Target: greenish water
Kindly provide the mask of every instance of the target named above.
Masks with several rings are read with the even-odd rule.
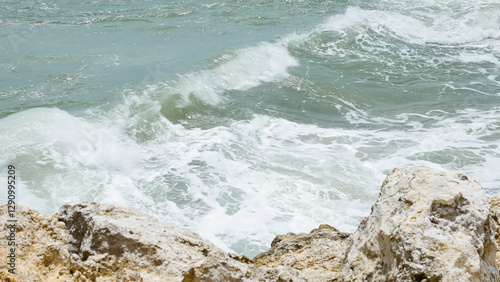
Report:
[[[345,231],[353,231],[364,216],[368,215],[386,173],[394,167],[453,169],[479,180],[490,195],[500,193],[500,74],[500,4],[496,1],[334,1],[296,1],[110,1],[0,2],[0,159],[5,179],[7,164],[15,164],[21,179],[19,203],[52,214],[64,203],[86,201],[113,202],[138,208],[156,217],[185,226],[216,242],[218,246],[251,256],[267,248],[276,233],[307,232],[324,222]]]

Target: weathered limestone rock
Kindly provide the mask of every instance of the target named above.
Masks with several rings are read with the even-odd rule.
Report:
[[[209,281],[307,281],[299,277],[299,271],[291,267],[279,266],[273,268],[267,267],[256,267],[252,260],[245,257],[226,253],[211,243],[203,239],[194,233],[169,223],[162,222],[129,208],[93,203],[85,203],[74,205],[65,205],[60,209],[60,213],[50,217],[18,205],[16,212],[18,222],[16,233],[16,275],[10,274],[4,262],[0,263],[0,280],[12,282],[39,281],[182,281],[186,282]],[[0,209],[3,227],[0,233],[4,239],[7,235],[6,220],[7,208],[5,204]],[[6,258],[9,248],[0,247],[0,256]]]
[[[382,186],[380,196],[372,208],[372,214],[364,220],[350,238],[343,272],[345,281],[498,281],[499,277],[498,269],[495,263],[495,255],[498,248],[494,236],[494,224],[491,218],[485,193],[479,183],[455,172],[437,172],[421,169],[411,172],[405,169],[394,169],[387,177]]]
[[[495,231],[495,238],[498,245],[500,246],[500,196],[498,195],[488,200],[488,201],[490,205],[490,210],[493,221],[494,219],[495,225],[494,227]],[[499,268],[500,268],[500,251],[497,251],[496,256],[496,263]]]
[[[2,240],[0,250],[0,278],[4,281],[13,281],[17,282],[34,281],[73,281],[69,272],[70,256],[68,251],[67,234],[64,223],[57,221],[57,215],[50,217],[39,213],[22,206],[16,206],[17,229],[15,234],[16,252],[16,256],[15,275],[8,273],[8,267],[5,263],[5,259],[8,255],[9,249],[4,238],[8,237],[7,222],[7,205],[0,206],[1,229],[0,233]]]
[[[284,266],[293,268],[299,270],[298,277],[307,281],[342,281],[342,269],[343,261],[347,244],[346,240],[349,234],[340,232],[336,229],[327,225],[322,225],[318,228],[313,230],[307,234],[303,233],[297,234],[291,233],[277,236],[273,241],[271,245],[271,249],[256,256],[253,260],[257,266],[265,266],[273,268]]]
[[[239,274],[241,270],[233,267],[224,262],[219,261],[212,259],[210,259],[205,261],[202,265],[189,270],[188,274],[184,276],[183,282],[217,281],[228,281],[232,282],[247,281],[282,281],[293,282],[312,281],[299,278],[300,274],[298,271],[292,268],[281,266],[275,268],[261,267],[251,267],[251,270],[243,275]],[[253,261],[247,258],[241,259],[243,258],[232,254],[231,257],[246,263],[253,264]],[[238,278],[239,275],[242,278]]]
[[[80,273],[80,277],[93,281],[198,281],[195,270],[209,263],[212,267],[209,273],[202,273],[206,279],[222,279],[226,281],[237,281],[248,280],[255,276],[254,266],[235,259],[211,243],[186,229],[180,228],[170,223],[161,222],[129,208],[106,205],[84,203],[76,205],[64,205],[59,211],[59,220],[65,222],[69,237],[69,252],[71,256],[71,273]]]

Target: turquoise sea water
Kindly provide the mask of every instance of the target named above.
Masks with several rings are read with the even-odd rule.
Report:
[[[252,256],[266,249],[276,234],[309,231],[323,222],[352,233],[361,219],[368,214],[386,173],[395,167],[446,169],[457,170],[479,180],[489,195],[500,193],[500,2],[491,0],[361,1],[88,1],[56,1],[49,3],[37,1],[0,1],[0,180],[6,183],[7,164],[15,164],[20,179],[18,203],[52,215],[63,203],[87,201],[112,202],[137,208],[161,219],[187,227],[228,250]]]

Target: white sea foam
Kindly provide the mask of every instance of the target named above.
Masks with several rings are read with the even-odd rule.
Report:
[[[210,238],[223,238],[226,245],[235,250],[252,254],[263,248],[262,242],[269,242],[275,235],[285,230],[299,232],[313,228],[322,222],[327,222],[343,230],[353,231],[358,220],[365,215],[377,183],[360,183],[357,174],[374,175],[380,182],[383,175],[357,159],[349,141],[358,133],[324,129],[309,125],[303,125],[281,119],[271,119],[260,115],[249,121],[234,122],[228,127],[218,127],[210,129],[180,129],[183,133],[165,138],[158,136],[153,143],[145,145],[146,158],[149,162],[147,179],[137,180],[148,187],[145,192],[155,204],[145,205],[159,213],[163,217],[189,227]],[[169,206],[172,201],[177,208],[173,210],[157,208]],[[168,194],[160,198],[153,196],[157,193]],[[338,212],[332,213],[332,208]]]
[[[500,65],[500,61],[497,57],[492,54],[486,54],[467,52],[463,52],[459,54],[458,59],[465,63],[475,63],[486,62],[498,65]]]
[[[500,183],[491,165],[499,160],[493,157],[482,159],[482,155],[492,156],[500,154],[494,135],[500,113],[497,109],[486,113],[473,110],[462,111],[454,114],[439,110],[432,110],[425,114],[411,113],[401,114],[392,119],[375,117],[359,109],[352,103],[340,100],[346,108],[346,120],[359,124],[359,119],[351,120],[348,115],[353,112],[363,116],[363,123],[385,125],[395,129],[374,130],[322,128],[264,116],[256,116],[251,120],[235,121],[229,125],[206,129],[187,129],[159,118],[155,127],[171,134],[157,134],[152,141],[142,144],[145,169],[134,181],[140,188],[142,200],[129,203],[170,221],[186,226],[218,242],[222,247],[253,255],[278,233],[307,231],[320,223],[328,223],[346,231],[353,231],[361,217],[365,216],[371,202],[375,197],[386,172],[395,167],[425,167],[437,169],[457,169],[479,179],[491,194]],[[422,125],[420,120],[433,120],[433,127]],[[398,131],[398,125],[411,125],[408,130]],[[488,169],[481,169],[488,163]]]
[[[365,123],[410,124],[424,118],[435,120],[435,125],[431,128],[420,126],[405,131],[326,128],[263,116],[208,129],[189,129],[171,123],[156,112],[157,118],[150,121],[154,137],[137,145],[129,133],[132,128],[140,129],[136,120],[128,118],[128,112],[123,116],[109,115],[110,121],[101,116],[99,124],[78,118],[56,109],[32,109],[0,120],[0,128],[4,133],[0,139],[0,145],[4,148],[1,163],[15,163],[23,173],[26,199],[36,202],[36,208],[51,214],[64,202],[94,201],[119,203],[138,208],[154,216],[183,225],[218,243],[221,247],[250,255],[263,251],[275,235],[287,232],[305,232],[325,222],[345,231],[354,231],[360,219],[366,216],[385,174],[394,167],[458,168],[472,177],[477,177],[489,191],[493,191],[500,181],[493,170],[500,164],[495,156],[500,154],[495,135],[499,126],[500,109],[483,112],[472,110],[461,111],[452,117],[446,111],[431,111],[426,114],[403,114],[393,119],[379,119],[364,112]],[[150,99],[145,96],[135,96],[129,99]],[[355,111],[356,105],[347,103]]]
[[[2,154],[2,163],[14,163],[23,172],[27,195],[35,195],[37,205],[30,205],[50,214],[56,212],[58,207],[66,202],[94,201],[118,203],[136,207],[159,217],[188,227],[218,242],[222,247],[252,254],[260,252],[276,234],[293,231],[298,232],[309,230],[321,223],[329,223],[343,230],[353,231],[359,219],[366,215],[376,183],[360,182],[356,174],[374,175],[379,180],[383,177],[380,173],[358,160],[348,141],[360,133],[323,129],[310,125],[303,125],[281,119],[258,116],[248,121],[235,121],[228,127],[218,127],[210,129],[187,129],[160,119],[154,122],[165,130],[173,131],[170,135],[158,134],[153,140],[137,145],[122,130],[122,123],[135,122],[127,119],[93,123],[56,109],[32,109],[0,120],[0,128],[4,133],[0,139],[0,144],[8,154]],[[332,209],[339,211],[332,215]]]
[[[54,212],[54,208],[68,202],[78,202],[84,200],[95,200],[102,199],[107,189],[113,189],[111,184],[118,178],[125,177],[133,173],[139,161],[140,149],[134,144],[121,140],[117,130],[110,128],[78,118],[58,109],[37,108],[14,114],[0,120],[0,145],[2,149],[1,162],[7,164],[13,164],[17,166],[27,189],[24,193],[38,196],[39,200],[46,203],[40,210],[44,212]]]
[[[388,32],[411,43],[422,44],[434,43],[435,44],[476,44],[484,40],[491,38],[500,38],[500,31],[498,28],[498,19],[500,12],[498,9],[485,9],[460,15],[448,14],[448,10],[437,8],[437,12],[430,11],[426,11],[425,16],[420,13],[414,12],[375,10],[367,10],[356,7],[349,7],[344,14],[333,16],[324,24],[319,29],[323,31],[335,31],[345,33],[350,29],[359,30],[370,30],[377,33]]]
[[[191,95],[208,104],[215,105],[221,102],[223,98],[222,93],[229,90],[246,90],[267,82],[279,81],[288,76],[288,68],[294,66],[298,66],[298,61],[290,55],[286,47],[282,44],[261,43],[257,46],[239,50],[236,51],[234,55],[228,55],[229,59],[223,59],[224,62],[219,66],[213,69],[181,75],[180,80],[169,87],[174,94],[180,94],[186,103]]]

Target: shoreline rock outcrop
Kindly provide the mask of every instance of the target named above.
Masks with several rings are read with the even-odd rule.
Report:
[[[2,245],[0,249],[0,275],[1,281],[23,282],[28,281],[73,281],[68,270],[70,256],[68,251],[67,242],[67,231],[63,222],[58,221],[57,214],[50,216],[45,215],[38,212],[22,206],[16,206],[17,226],[15,235],[16,251],[16,255],[15,274],[9,273],[5,258],[7,257],[9,248],[6,245],[5,239],[8,235],[7,226],[7,205],[0,206],[0,215],[2,227],[1,231]]]
[[[208,281],[498,281],[500,230],[500,196],[488,199],[478,182],[458,173],[441,171],[394,169],[387,177],[382,186],[380,195],[370,214],[353,234],[343,233],[328,225],[322,225],[308,233],[277,235],[269,250],[258,255],[253,259],[225,252],[193,232],[170,223],[162,222],[130,208],[105,204],[87,203],[64,205],[56,215],[47,216],[21,206],[15,207],[18,220],[16,235],[16,274],[9,273],[5,262],[0,260],[0,281],[7,281]],[[4,239],[7,235],[6,220],[7,207],[0,206],[1,234]],[[7,257],[8,248],[0,247],[0,257]]]
[[[258,255],[253,259],[256,266],[274,267],[290,267],[299,271],[299,277],[305,280],[312,281],[342,281],[342,267],[347,245],[347,239],[350,234],[341,232],[328,225],[324,224],[308,233],[300,233],[298,234],[290,233],[283,235],[278,235],[273,241],[269,250]]]
[[[65,223],[68,234],[68,250],[71,255],[70,272],[85,273],[85,277],[91,281],[106,278],[122,281],[163,281],[167,278],[173,281],[182,281],[190,270],[198,267],[211,260],[217,261],[229,268],[238,270],[233,273],[227,273],[234,279],[242,279],[250,275],[249,266],[234,259],[213,244],[203,239],[195,233],[170,223],[161,222],[133,209],[109,205],[90,203],[84,203],[75,205],[65,205],[60,209],[58,219]],[[216,265],[211,271],[222,273],[229,272]]]
[[[372,213],[361,222],[357,230],[348,238],[349,244],[343,271],[345,281],[499,281],[499,274],[495,259],[498,248],[495,238],[494,223],[489,211],[486,194],[479,183],[459,173],[448,171],[437,172],[424,169],[419,169],[413,172],[406,169],[394,169],[387,177],[383,184],[377,201],[372,207]]]

